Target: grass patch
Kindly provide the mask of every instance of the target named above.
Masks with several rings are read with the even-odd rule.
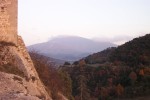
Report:
[[[6,65],[0,66],[0,71],[3,72],[4,72],[17,75],[23,77],[24,77],[24,73],[21,71],[16,67],[12,65],[8,64]]]

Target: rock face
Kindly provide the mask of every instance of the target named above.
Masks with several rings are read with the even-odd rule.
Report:
[[[18,45],[16,46],[11,45],[8,43],[0,43],[0,99],[3,100],[51,100],[51,99],[46,91],[44,86],[40,80],[37,73],[35,69],[32,61],[29,55],[22,39],[19,35],[18,38]]]
[[[23,78],[16,75],[4,73],[2,72],[0,72],[0,88],[1,88],[0,92],[0,96],[1,100],[39,100],[43,98],[43,99],[46,97],[42,97],[38,92],[35,87],[31,87],[33,86],[33,83],[29,82],[28,82]]]

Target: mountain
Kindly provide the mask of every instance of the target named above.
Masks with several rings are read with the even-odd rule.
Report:
[[[96,52],[101,51],[109,47],[113,47],[117,45],[111,43],[105,42],[98,42],[88,39],[80,37],[74,36],[65,36],[63,37],[57,37],[50,40],[48,42],[42,43],[37,44],[29,46],[28,48],[29,50],[33,50],[37,51],[42,54],[53,58],[64,60],[72,61],[80,59],[88,55]]]

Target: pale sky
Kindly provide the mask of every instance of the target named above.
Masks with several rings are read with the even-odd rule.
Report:
[[[46,41],[51,38],[61,35],[68,35],[79,36],[87,38],[92,38],[104,40],[104,39],[109,40],[107,39],[113,40],[116,38],[122,37],[119,39],[130,39],[134,37],[141,36],[147,33],[150,33],[150,0],[18,0],[19,2],[19,6],[18,10],[19,10],[18,33],[24,38],[26,45],[29,45],[37,43]],[[117,41],[113,41],[113,42],[117,42]]]

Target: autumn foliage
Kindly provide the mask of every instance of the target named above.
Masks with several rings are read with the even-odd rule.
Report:
[[[36,69],[38,73],[40,78],[45,86],[47,91],[52,98],[54,100],[62,100],[60,95],[58,94],[60,93],[67,97],[68,99],[72,100],[73,98],[71,93],[72,91],[71,82],[70,78],[67,73],[60,71],[59,71],[53,67],[53,66],[50,62],[48,57],[43,56],[35,52],[30,52],[30,54]]]

